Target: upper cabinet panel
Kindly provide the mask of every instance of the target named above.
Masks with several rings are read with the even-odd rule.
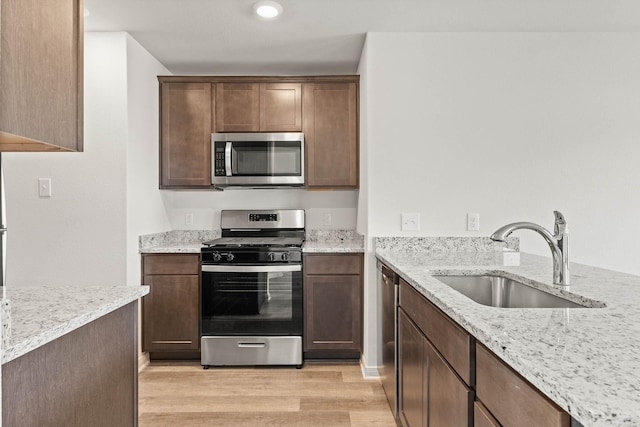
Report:
[[[83,11],[82,0],[0,0],[0,151],[83,151]]]
[[[259,131],[260,123],[260,87],[258,83],[218,83],[216,91],[216,109],[215,132],[246,132]]]
[[[302,128],[302,85],[299,83],[262,83],[260,86],[260,131],[300,132]]]
[[[241,132],[276,131],[280,132],[291,131],[301,131],[302,103],[302,91],[300,83],[217,83],[216,107],[215,132]]]
[[[358,188],[358,163],[359,159],[358,144],[358,99],[356,83],[306,83],[303,89],[303,131],[305,135],[307,160],[306,165],[307,176],[306,185],[310,188]]]
[[[162,83],[161,88],[161,148],[160,152],[161,164],[160,188],[211,187],[211,144],[212,102],[215,98],[212,94],[212,83]]]

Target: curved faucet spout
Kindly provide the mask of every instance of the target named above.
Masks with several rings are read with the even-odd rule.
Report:
[[[517,230],[524,229],[533,230],[543,237],[551,249],[553,261],[553,280],[554,284],[569,285],[570,281],[568,253],[568,233],[565,217],[559,212],[554,210],[555,220],[554,230],[555,234],[553,234],[545,228],[537,224],[529,222],[517,222],[505,225],[497,230],[491,235],[491,239],[495,241],[503,241],[513,232]]]

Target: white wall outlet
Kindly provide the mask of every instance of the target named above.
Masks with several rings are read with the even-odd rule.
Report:
[[[468,213],[467,216],[467,230],[470,231],[479,231],[480,228],[479,223],[479,213]]]
[[[38,187],[39,197],[43,198],[47,198],[52,196],[51,187],[51,178],[39,178],[38,181]]]
[[[194,214],[192,213],[186,213],[185,216],[185,225],[190,226],[192,226],[194,223]]]
[[[420,231],[420,213],[401,213],[401,231]]]
[[[324,213],[323,218],[323,223],[325,226],[329,226],[332,225],[332,217],[331,213]]]

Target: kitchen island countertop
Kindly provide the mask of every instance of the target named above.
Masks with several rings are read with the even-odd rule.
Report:
[[[640,334],[640,277],[632,275],[579,264],[571,264],[572,284],[568,289],[552,285],[552,263],[550,258],[507,251],[483,252],[426,252],[377,249],[376,256],[510,366],[585,426],[640,426]],[[488,273],[502,273],[530,284],[550,287],[553,292],[590,306],[607,306],[603,308],[546,309],[496,308],[478,304],[439,281],[433,276],[450,274],[461,275],[475,275]]]
[[[19,357],[130,303],[149,293],[149,286],[104,286],[97,287],[64,287],[54,286],[22,287],[7,287],[5,297],[10,303],[9,324],[3,332],[3,344],[2,365]]]

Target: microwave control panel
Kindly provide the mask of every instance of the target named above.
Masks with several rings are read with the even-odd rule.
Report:
[[[215,155],[214,159],[215,163],[215,168],[214,170],[215,176],[226,176],[225,163],[225,142],[215,142]]]

